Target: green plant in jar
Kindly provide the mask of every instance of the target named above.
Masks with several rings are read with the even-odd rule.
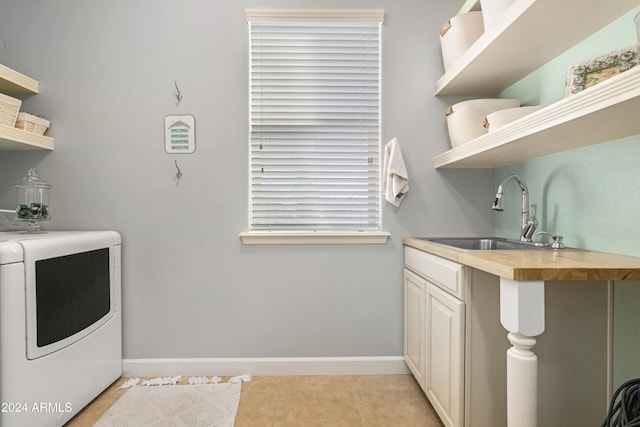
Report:
[[[36,170],[32,168],[22,180],[15,185],[17,193],[17,202],[16,215],[19,220],[27,221],[29,226],[29,231],[39,231],[39,227],[38,222],[50,219],[49,212],[49,190],[51,187],[48,183],[40,178]]]

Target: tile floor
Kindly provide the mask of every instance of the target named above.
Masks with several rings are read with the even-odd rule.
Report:
[[[419,386],[411,375],[378,375],[374,376],[307,376],[253,377],[250,382],[243,383],[235,427],[316,427],[360,427],[442,427],[441,423]],[[127,378],[121,378],[111,386],[75,417],[64,426],[68,427],[90,427],[127,390],[116,390]],[[181,383],[186,384],[188,377],[184,377]]]

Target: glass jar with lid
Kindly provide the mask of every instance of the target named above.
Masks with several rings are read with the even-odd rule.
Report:
[[[30,233],[39,231],[39,221],[50,220],[49,209],[49,191],[51,187],[48,183],[40,178],[36,170],[32,168],[22,180],[15,185],[17,196],[17,204],[16,213],[19,220],[27,221]]]

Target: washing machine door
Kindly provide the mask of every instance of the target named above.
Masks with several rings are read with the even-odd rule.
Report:
[[[116,309],[116,280],[114,242],[111,233],[81,233],[22,241],[25,269],[27,337],[27,358],[31,360],[50,354],[72,344],[93,332],[115,315]]]

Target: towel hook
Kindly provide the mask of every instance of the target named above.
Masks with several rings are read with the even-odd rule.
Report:
[[[182,99],[182,96],[179,89],[177,85],[177,81],[175,79],[174,81],[174,85],[177,93],[176,94],[177,104],[179,104]]]
[[[178,165],[177,160],[174,160],[174,163],[177,170],[176,177],[178,181],[180,180],[183,175],[183,174],[179,166]]]

